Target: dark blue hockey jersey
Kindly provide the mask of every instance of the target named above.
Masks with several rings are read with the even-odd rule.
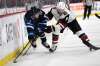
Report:
[[[27,28],[28,34],[29,35],[35,35],[39,33],[40,32],[44,32],[45,29],[47,25],[47,17],[46,19],[45,15],[44,11],[43,11],[39,9],[34,9],[36,10],[32,9],[28,11],[27,11],[24,17],[25,24]]]

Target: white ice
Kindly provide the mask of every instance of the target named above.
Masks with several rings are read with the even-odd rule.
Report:
[[[90,49],[86,47],[76,35],[73,35],[73,34],[67,27],[63,34],[60,35],[60,38],[57,50],[53,53],[49,53],[49,51],[41,45],[39,40],[38,39],[39,43],[38,46],[35,50],[31,47],[27,54],[24,56],[22,56],[19,58],[17,63],[12,63],[11,61],[8,65],[7,63],[7,66],[100,66],[100,50],[90,52],[89,50]],[[79,23],[83,29],[84,32],[88,35],[90,39],[92,44],[96,46],[99,46],[100,48],[100,19],[98,19],[94,16],[90,16],[90,19],[89,20],[87,19],[83,21],[82,18],[78,18],[76,19],[80,22]],[[48,42],[50,45],[51,43],[51,34],[49,34],[48,36],[47,34]]]

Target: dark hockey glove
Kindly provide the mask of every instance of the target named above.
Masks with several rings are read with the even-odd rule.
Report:
[[[66,28],[64,28],[60,30],[60,33],[63,33],[65,29]]]
[[[59,19],[57,23],[58,24],[59,24],[63,29],[67,27],[67,21],[66,23],[65,19]]]
[[[47,26],[45,30],[46,33],[51,33],[52,31],[52,26]]]
[[[63,33],[65,29],[67,26],[67,21],[66,23],[65,19],[59,19],[57,23],[58,24],[60,25],[62,29],[61,28],[60,33]]]
[[[29,40],[33,40],[34,38],[34,36],[33,35],[29,35],[28,38]]]

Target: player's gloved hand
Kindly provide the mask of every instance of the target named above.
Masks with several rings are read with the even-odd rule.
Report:
[[[52,26],[47,26],[45,29],[46,34],[47,33],[51,33],[52,31]]]
[[[63,29],[67,27],[67,21],[66,23],[65,19],[59,19],[57,23],[58,24],[59,24]]]
[[[29,35],[28,38],[29,40],[33,40],[34,38],[34,36],[33,35]]]

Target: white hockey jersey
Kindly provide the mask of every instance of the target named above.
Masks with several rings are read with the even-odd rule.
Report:
[[[60,19],[65,19],[67,21],[68,19],[68,23],[73,21],[75,19],[75,15],[69,10],[67,8],[63,9],[57,8],[59,7],[53,7],[55,8],[51,8],[50,12],[48,14],[49,17],[52,18],[54,17],[57,21]]]

